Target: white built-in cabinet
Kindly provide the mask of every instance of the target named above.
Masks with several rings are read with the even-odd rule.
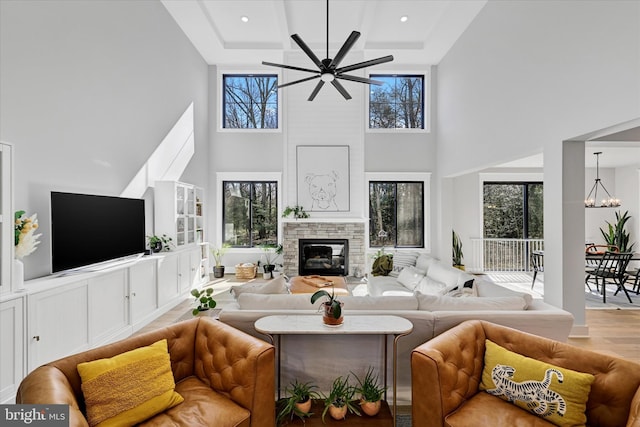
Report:
[[[130,306],[131,310],[130,312],[131,322],[134,332],[150,322],[156,317],[156,311],[159,307],[158,302],[157,272],[156,271],[157,262],[152,260],[144,260],[147,262],[139,262],[128,269],[129,273]]]
[[[154,208],[155,234],[159,236],[165,234],[172,238],[174,245],[179,249],[191,245],[204,242],[204,194],[203,189],[190,184],[173,181],[156,181],[154,192]]]
[[[0,303],[0,403],[11,401],[24,375],[25,369],[25,338],[26,334],[24,318],[24,310],[25,298],[21,295],[6,296]]]

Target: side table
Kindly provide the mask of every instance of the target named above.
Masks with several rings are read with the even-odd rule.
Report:
[[[393,335],[393,344],[393,425],[396,425],[397,403],[396,394],[397,384],[397,345],[398,339],[410,333],[414,325],[408,320],[399,316],[389,315],[359,315],[351,313],[344,316],[344,323],[338,327],[329,327],[324,325],[320,316],[308,314],[302,315],[278,315],[268,316],[258,319],[255,323],[255,330],[268,336],[276,347],[277,355],[277,388],[278,398],[280,398],[281,388],[281,344],[280,339],[281,335],[337,335],[341,334],[352,335],[380,335],[384,337],[384,371],[383,375],[385,390],[387,386],[387,336]]]

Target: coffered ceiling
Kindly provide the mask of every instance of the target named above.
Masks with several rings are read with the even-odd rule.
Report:
[[[281,62],[285,51],[299,49],[289,36],[297,33],[322,60],[326,55],[327,28],[326,17],[327,0],[160,0],[208,64],[260,64],[261,60]],[[413,64],[437,64],[486,4],[486,0],[329,0],[329,57],[333,56],[353,30],[361,32],[361,36],[353,50],[364,52],[365,59],[386,55],[394,55],[396,63]]]

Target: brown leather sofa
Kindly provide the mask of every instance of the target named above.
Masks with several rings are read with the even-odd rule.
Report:
[[[60,359],[35,369],[22,381],[16,396],[16,404],[70,404],[70,426],[88,426],[84,413],[85,405],[81,388],[81,380],[76,368],[79,363],[109,357],[151,344],[162,339],[167,338],[172,368],[176,384],[176,391],[184,397],[184,402],[144,422],[144,426],[228,426],[263,427],[275,425],[275,351],[273,346],[216,320],[204,317],[199,317],[147,333],[132,337],[101,347]]]
[[[590,373],[595,376],[587,404],[587,425],[591,427],[640,427],[640,365],[626,360],[577,348],[573,346],[479,320],[471,320],[462,323],[414,349],[411,357],[412,381],[412,421],[414,427],[506,426],[511,427],[527,426],[531,427],[554,426],[548,422],[499,398],[477,389],[481,382],[486,338],[509,350],[538,360],[577,371]]]

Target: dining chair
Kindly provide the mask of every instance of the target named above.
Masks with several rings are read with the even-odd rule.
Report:
[[[544,253],[541,251],[532,251],[530,257],[531,263],[533,270],[533,277],[532,282],[531,289],[533,289],[538,272],[544,272]]]
[[[602,286],[603,303],[606,303],[606,286],[614,283],[617,287],[614,296],[620,291],[623,291],[630,303],[633,303],[624,284],[628,276],[626,269],[633,254],[629,253],[613,252],[607,251],[602,256],[597,267],[593,270],[592,274],[595,280],[597,288],[600,283]]]
[[[591,280],[596,286],[596,291],[600,292],[598,280],[594,276],[594,272],[597,268],[599,264],[601,255],[608,251],[613,252],[620,252],[618,247],[614,245],[598,245],[594,243],[585,243],[585,250],[586,257],[585,264],[585,284],[590,291],[593,291],[590,285]]]
[[[635,278],[633,284],[632,291],[636,293],[636,295],[640,295],[640,266],[639,268],[627,270],[628,280],[632,279],[630,278]]]

